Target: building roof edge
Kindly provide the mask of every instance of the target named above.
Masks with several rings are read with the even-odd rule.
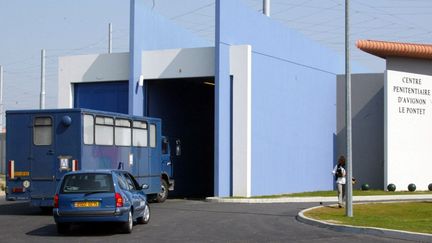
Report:
[[[371,40],[358,40],[356,43],[357,48],[371,54],[385,59],[389,57],[402,57],[420,59],[425,59],[432,60],[432,44],[422,44],[408,43],[394,42]]]

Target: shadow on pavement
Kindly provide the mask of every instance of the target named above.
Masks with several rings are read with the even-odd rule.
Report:
[[[68,233],[63,235],[57,233],[57,229],[55,224],[52,224],[44,226],[26,233],[27,235],[36,236],[44,236],[42,237],[51,236],[64,236],[68,237],[73,236],[93,236],[97,237],[102,236],[109,236],[120,233],[118,229],[118,224],[108,223],[101,223],[93,224],[87,223],[89,224],[73,224],[70,229]]]
[[[52,215],[52,211],[42,210],[40,208],[36,207],[30,207],[29,203],[25,202],[11,202],[7,204],[1,204],[0,207],[0,215],[40,215]]]

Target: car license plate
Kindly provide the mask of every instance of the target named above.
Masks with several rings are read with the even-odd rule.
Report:
[[[85,201],[83,202],[76,202],[74,203],[74,207],[80,208],[81,207],[99,207],[100,203],[97,201]]]

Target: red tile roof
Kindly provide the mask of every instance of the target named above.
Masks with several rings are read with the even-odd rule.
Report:
[[[366,52],[383,58],[392,57],[403,57],[421,59],[432,59],[432,45],[428,44],[401,43],[397,42],[378,41],[372,40],[360,40],[356,42],[356,46],[360,49]]]

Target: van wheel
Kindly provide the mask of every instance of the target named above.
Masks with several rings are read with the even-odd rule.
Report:
[[[125,233],[131,233],[133,228],[133,221],[132,212],[131,209],[128,213],[128,221],[123,223],[122,228],[122,232]]]
[[[150,220],[150,208],[147,202],[146,201],[145,207],[144,209],[141,217],[137,218],[137,223],[142,224],[148,224]]]
[[[40,209],[42,214],[51,215],[52,215],[53,207],[41,206]]]
[[[160,203],[164,202],[167,199],[168,195],[168,182],[167,184],[166,180],[162,179],[161,182],[161,191],[157,194],[156,199],[157,202]]]
[[[57,232],[60,234],[67,234],[69,232],[70,226],[69,224],[65,223],[58,223],[56,224],[57,228]]]

